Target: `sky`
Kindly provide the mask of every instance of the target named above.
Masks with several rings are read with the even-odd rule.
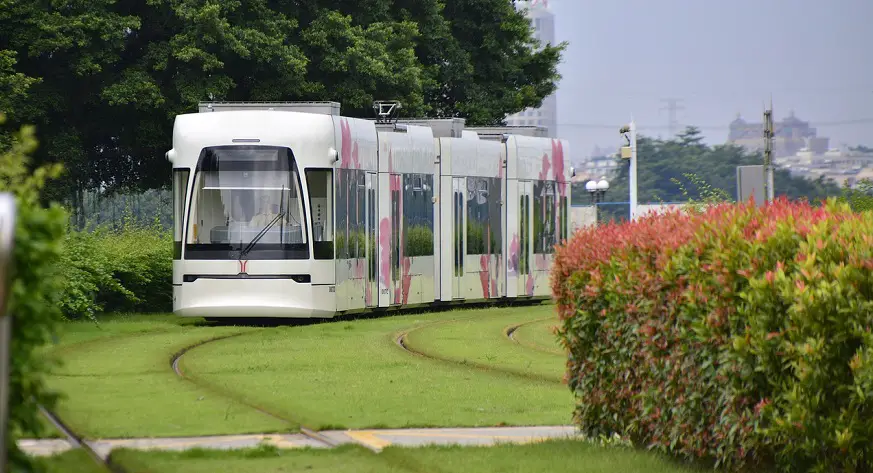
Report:
[[[765,103],[773,100],[774,122],[783,119],[793,110],[796,116],[818,128],[818,135],[831,137],[830,147],[863,144],[873,147],[873,0],[549,0],[549,6],[556,16],[556,40],[569,42],[559,69],[562,76],[558,92],[558,136],[568,139],[576,157],[588,156],[595,145],[614,148],[621,144],[618,128],[633,116],[641,133],[667,138],[669,117],[664,99],[681,99],[677,120],[681,126],[698,125],[709,144],[725,142],[729,123],[739,114],[747,121],[761,122]]]

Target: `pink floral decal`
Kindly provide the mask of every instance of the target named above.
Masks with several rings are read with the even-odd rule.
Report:
[[[515,274],[519,270],[520,254],[520,248],[519,237],[517,233],[514,233],[510,244],[509,249],[508,270],[510,274]]]
[[[380,277],[381,289],[391,290],[391,267],[390,263],[391,247],[391,222],[390,217],[385,217],[380,220],[380,235],[379,239],[380,247]]]
[[[349,123],[347,119],[341,119],[341,134],[342,138],[341,143],[341,157],[340,168],[347,169],[360,169],[359,154],[359,149],[357,140],[353,140]]]

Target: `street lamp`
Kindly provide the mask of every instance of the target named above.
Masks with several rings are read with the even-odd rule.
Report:
[[[591,196],[592,203],[595,204],[601,201],[606,192],[609,188],[609,184],[604,177],[599,181],[591,180],[586,183],[585,187]]]

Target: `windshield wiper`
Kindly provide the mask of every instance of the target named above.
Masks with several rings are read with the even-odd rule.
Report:
[[[241,252],[238,258],[241,261],[256,244],[278,221],[284,217],[287,212],[284,208],[284,192],[285,188],[283,184],[282,188],[280,202],[280,209],[277,215],[263,228],[259,232]]]

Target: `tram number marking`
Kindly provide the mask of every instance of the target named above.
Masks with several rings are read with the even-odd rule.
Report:
[[[329,286],[329,293],[335,293],[335,286]]]
[[[387,289],[382,289],[380,294],[387,295],[389,294],[389,290]]]

